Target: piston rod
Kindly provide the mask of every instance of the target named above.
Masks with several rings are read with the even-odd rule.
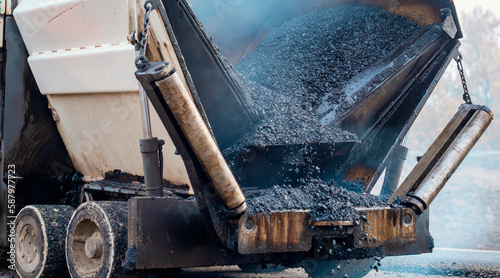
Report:
[[[152,133],[150,117],[149,106],[147,95],[141,83],[139,81],[138,83],[139,89],[140,105],[141,115],[143,134],[143,138],[149,139],[152,138]],[[137,48],[136,53],[136,57],[139,57],[140,53],[140,52]]]
[[[139,89],[140,105],[143,134],[143,139],[140,140],[140,150],[142,155],[144,175],[146,194],[148,197],[153,196],[163,196],[162,170],[162,163],[159,161],[162,156],[161,151],[161,145],[165,142],[152,137],[152,133],[148,97],[141,83],[138,82]],[[139,44],[136,44],[136,57],[140,56]]]
[[[147,96],[142,85],[139,84],[140,105],[141,107],[141,115],[143,131],[143,138],[152,138],[151,122],[150,121],[149,106]]]
[[[384,195],[392,196],[396,190],[399,183],[404,164],[406,160],[408,153],[409,149],[403,146],[398,146],[389,165],[386,170],[386,174],[384,180],[384,181],[380,195]]]

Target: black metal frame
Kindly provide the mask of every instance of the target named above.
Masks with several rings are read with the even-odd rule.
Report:
[[[354,148],[346,165],[337,172],[347,180],[353,180],[360,176],[354,173],[360,170],[367,178],[363,181],[366,185],[365,189],[369,192],[374,187],[376,182],[391,159],[396,149],[400,145],[440,79],[444,73],[451,60],[458,55],[459,41],[451,38],[441,29],[431,25],[432,30],[424,31],[435,33],[432,42],[422,51],[415,56],[413,61],[409,63],[393,75],[398,75],[403,78],[393,81],[389,80],[388,87],[381,90],[374,89],[374,98],[379,97],[383,99],[381,107],[387,107],[381,113],[369,119],[358,119],[357,113],[363,115],[363,111],[374,111],[369,100],[361,104],[343,118],[340,125],[344,128],[358,133],[362,138],[362,143]],[[369,131],[361,134],[360,130]],[[360,128],[361,124],[365,128]]]

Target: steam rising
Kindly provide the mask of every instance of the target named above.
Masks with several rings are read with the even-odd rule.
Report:
[[[309,1],[293,0],[254,0],[250,1],[238,0],[215,0],[211,1],[201,0],[188,0],[198,19],[202,22],[208,33],[221,50],[222,54],[235,64],[249,51],[248,46],[254,46],[273,28],[278,27],[285,22],[293,18],[315,10],[338,6],[338,1],[316,0]]]

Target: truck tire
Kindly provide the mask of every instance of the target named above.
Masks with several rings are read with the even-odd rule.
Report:
[[[363,259],[341,260],[319,261],[311,259],[307,259],[303,261],[302,266],[308,275],[312,278],[360,278],[365,276],[371,271],[372,267],[376,262],[372,257],[368,259]]]
[[[16,227],[15,238],[16,270],[20,277],[27,278],[42,277],[62,277],[68,275],[64,253],[64,241],[66,233],[66,228],[73,212],[75,208],[69,206],[55,205],[31,205],[23,208],[18,214],[15,221]]]
[[[100,278],[115,277],[122,277],[126,275],[125,270],[121,265],[124,258],[127,247],[127,202],[86,202],[78,207],[73,214],[69,224],[66,239],[65,253],[68,267],[71,277],[75,278],[86,277]]]

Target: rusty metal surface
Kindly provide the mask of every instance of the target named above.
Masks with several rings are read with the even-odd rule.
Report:
[[[363,125],[369,122],[373,125],[366,125],[361,127],[365,132],[367,128],[372,133],[367,134],[363,133],[368,138],[358,150],[356,156],[352,160],[360,162],[367,161],[366,157],[374,157],[375,165],[363,165],[372,172],[370,182],[374,180],[387,159],[392,147],[399,144],[404,132],[413,120],[413,115],[415,111],[419,111],[421,105],[432,91],[433,85],[442,73],[444,67],[451,58],[450,54],[456,46],[456,42],[450,42],[448,37],[448,41],[440,41],[430,46],[428,52],[413,63],[404,63],[407,67],[402,71],[401,76],[407,76],[409,80],[405,81],[413,82],[418,85],[409,88],[405,85],[397,84],[393,86],[396,92],[403,87],[409,90],[402,96],[384,94],[368,103],[367,107],[373,107],[372,103],[376,103],[381,108],[375,119],[370,118],[366,121],[352,121],[359,125]],[[213,210],[209,213],[213,224],[219,235],[224,234],[227,226],[219,225],[222,221],[221,215],[216,206],[211,206],[213,199],[209,198],[203,199],[207,191],[203,188],[204,184],[199,184],[197,196],[200,200],[202,210]],[[162,10],[162,15],[165,19],[173,14],[180,8],[174,4],[166,4],[168,1],[162,1],[167,10]],[[165,109],[163,96],[158,97],[157,84],[150,84],[149,87],[153,89],[149,94],[156,95],[156,104],[156,108],[163,106],[161,109]],[[177,128],[171,112],[168,108],[163,115],[169,117],[174,129]],[[180,18],[181,22],[186,10],[181,9]],[[386,103],[394,104],[393,109],[387,109]],[[196,48],[204,44],[191,44],[191,47]],[[174,45],[180,49],[187,46],[184,42],[184,45]],[[396,131],[388,131],[395,125],[397,126]],[[203,75],[200,75],[204,83],[207,78]],[[177,29],[175,34],[180,35],[179,29]],[[184,150],[190,153],[189,146]],[[194,162],[195,158],[191,156],[191,162]],[[181,141],[185,139],[181,133]],[[187,152],[180,151],[183,156]],[[187,4],[182,0],[181,5]],[[190,29],[192,26],[183,26]],[[416,73],[420,73],[420,76],[415,76]],[[388,136],[388,140],[385,140],[385,136]],[[188,17],[193,14],[187,13]],[[367,156],[359,155],[365,153]],[[183,35],[188,36],[189,32]],[[195,83],[198,78],[194,78]],[[148,82],[155,81],[150,79]],[[224,236],[220,238],[224,240]],[[187,59],[191,58],[186,56]]]
[[[283,211],[285,212],[267,213],[263,213],[252,215],[245,215],[240,218],[238,225],[238,249],[239,253],[244,254],[274,253],[307,251],[311,249],[313,232],[310,228],[309,221],[310,215],[310,211]]]
[[[367,209],[361,209],[357,211],[366,217],[366,223],[360,223],[361,232],[355,234],[354,245],[357,248],[368,248],[379,247],[390,244],[412,244],[416,242],[417,230],[417,217],[414,211],[408,208],[399,208],[395,209],[387,208],[371,208]]]
[[[358,181],[363,183],[364,184],[368,184],[372,181],[374,176],[376,172],[376,168],[361,164],[362,163],[358,163],[347,169],[344,176],[344,180],[349,181]]]
[[[325,227],[342,226],[344,227],[349,226],[353,226],[355,225],[355,221],[353,220],[348,220],[346,221],[310,221],[310,225],[312,226],[321,227]]]
[[[353,252],[343,252],[342,256],[358,256],[363,253],[362,249],[386,248],[390,253],[393,247],[410,246],[417,242],[417,215],[412,209],[408,208],[374,207],[372,208],[358,208],[357,210],[362,219],[349,221],[320,221],[310,222],[310,211],[291,211],[262,213],[242,216],[238,224],[238,251],[242,254],[259,254],[286,252],[297,252],[310,251],[313,246],[313,238],[322,242],[329,238],[345,242],[345,246],[352,246]],[[421,232],[425,234],[425,229]]]
[[[429,227],[429,210],[427,210],[422,214],[417,216],[417,222],[416,231],[417,229],[416,239],[415,243],[411,244],[389,244],[383,247],[382,247],[384,256],[389,256],[412,255],[418,254],[431,253],[434,247],[434,241],[430,234]]]

